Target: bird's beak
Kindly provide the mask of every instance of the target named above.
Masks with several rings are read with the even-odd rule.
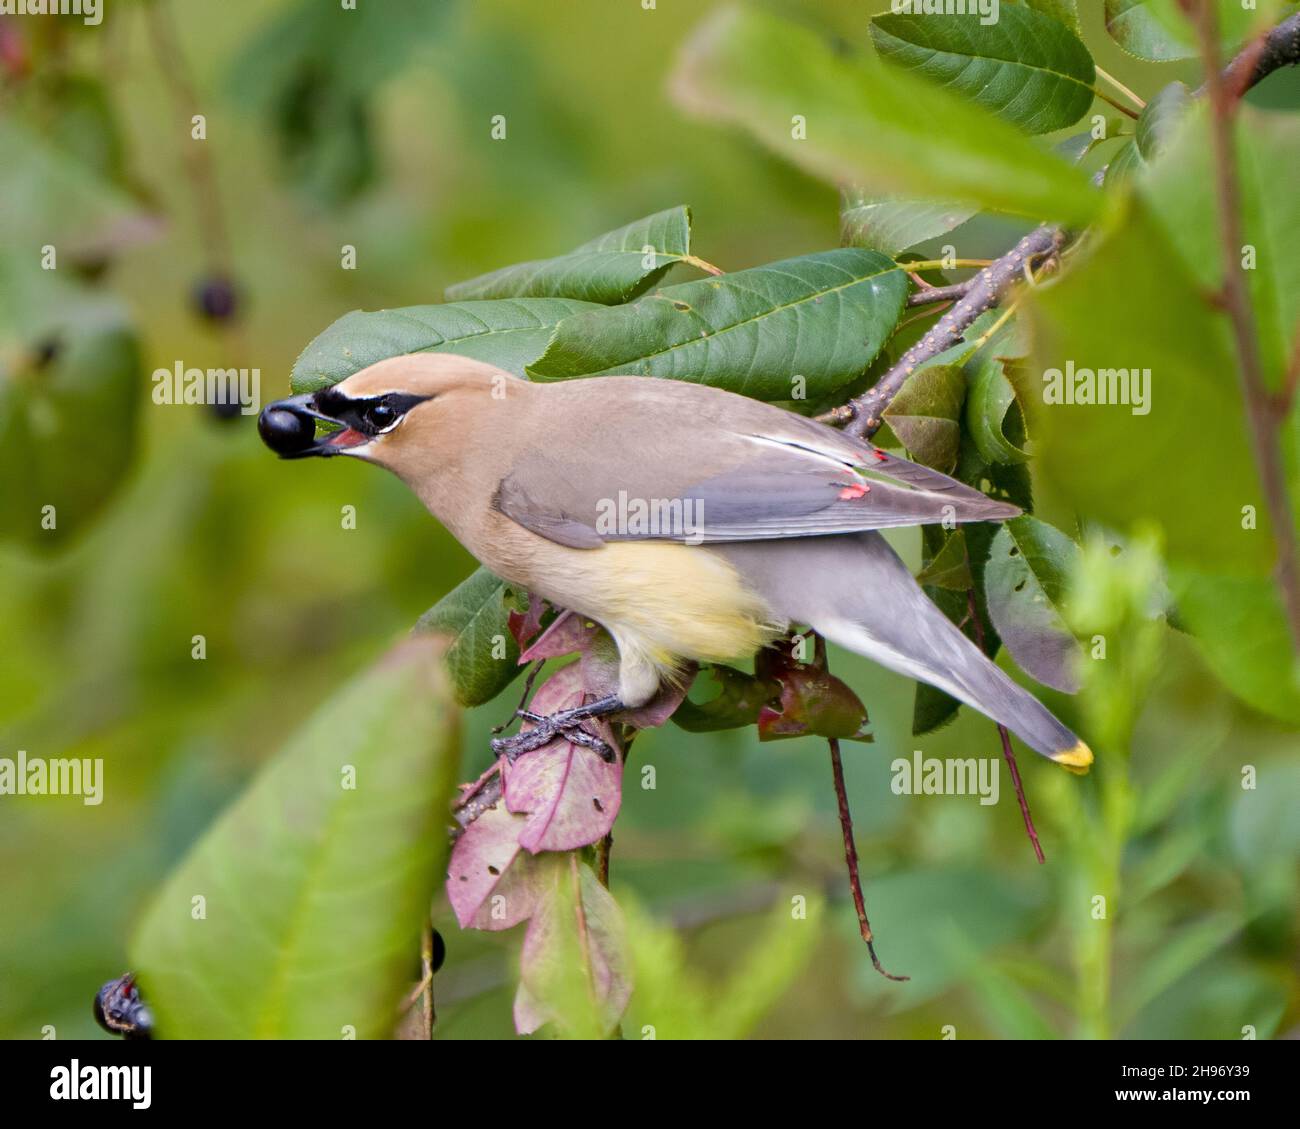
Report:
[[[282,458],[291,459],[342,454],[371,441],[372,437],[347,425],[342,421],[320,410],[315,392],[273,401],[263,409],[258,418],[258,430],[264,443]],[[315,420],[337,425],[339,429],[317,437]]]

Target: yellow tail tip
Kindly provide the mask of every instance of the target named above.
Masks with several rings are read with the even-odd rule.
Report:
[[[1078,741],[1072,748],[1054,753],[1051,759],[1069,771],[1081,775],[1087,773],[1094,759],[1092,751],[1084,742]]]

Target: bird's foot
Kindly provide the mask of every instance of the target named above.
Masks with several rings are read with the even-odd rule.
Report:
[[[619,712],[625,708],[617,696],[610,696],[587,704],[543,716],[521,708],[516,715],[531,724],[532,728],[509,737],[493,739],[490,744],[495,755],[505,757],[512,764],[523,754],[545,746],[559,736],[573,744],[592,749],[608,763],[612,763],[616,756],[615,750],[604,740],[587,731],[582,725],[583,721]]]

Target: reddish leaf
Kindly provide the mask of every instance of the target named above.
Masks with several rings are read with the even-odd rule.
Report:
[[[517,645],[522,652],[541,629],[541,621],[547,607],[546,601],[533,594],[527,594],[528,608],[524,614],[512,609],[508,615],[508,627]],[[528,661],[521,653],[520,664]]]
[[[758,725],[760,740],[766,741],[807,735],[870,741],[867,712],[857,695],[843,682],[826,671],[820,664],[800,662],[793,652],[789,640],[762,651],[755,659],[756,677],[775,680],[781,687],[778,705],[764,705],[759,714]]]
[[[520,850],[519,835],[526,821],[524,817],[510,813],[502,803],[483,813],[467,827],[454,845],[448,870],[447,891],[451,906],[462,928],[505,929],[530,915],[533,906],[524,898],[510,898],[510,889],[516,881],[505,881]],[[490,899],[500,891],[506,902],[491,903]]]
[[[517,844],[531,852],[572,850],[598,841],[610,831],[621,804],[622,758],[616,754],[612,763],[604,760],[596,751],[559,737],[540,749],[521,755],[514,765],[503,766],[505,806],[513,813],[527,814],[527,822],[517,830]],[[584,699],[581,663],[573,663],[551,676],[536,693],[530,708],[538,714],[549,714],[579,705]],[[613,731],[603,721],[591,720],[583,726],[617,749]],[[532,729],[531,723],[525,722],[523,729]]]
[[[611,1032],[622,1015],[631,996],[630,965],[622,916],[611,895],[599,882],[591,868],[572,855],[552,871],[552,879],[539,900],[524,939],[521,954],[521,978],[514,1009],[516,1028],[521,1034],[532,1033],[545,1022],[554,1021],[564,1033],[598,1038]]]
[[[602,630],[597,624],[570,611],[563,611],[542,634],[520,657],[520,662],[528,662],[538,659],[557,657],[585,650]]]

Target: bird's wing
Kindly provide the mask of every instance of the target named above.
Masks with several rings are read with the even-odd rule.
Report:
[[[583,436],[571,410],[562,414],[569,428],[546,447],[532,447],[516,460],[497,488],[496,505],[510,519],[548,539],[578,548],[592,548],[611,540],[664,539],[696,543],[747,541],[844,533],[915,524],[1009,519],[1021,512],[941,473],[897,457],[810,420],[762,403],[689,385],[689,394],[665,395],[658,390],[623,399],[618,412],[602,411],[600,431]],[[636,377],[572,382],[576,385],[641,383]]]

